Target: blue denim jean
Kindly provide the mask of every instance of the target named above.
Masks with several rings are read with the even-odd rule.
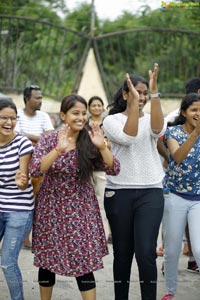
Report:
[[[26,211],[20,212],[0,212],[0,242],[3,238],[2,246],[1,263],[2,269],[9,289],[11,300],[24,300],[23,292],[23,288],[22,277],[18,264],[18,259],[20,250],[23,244],[23,242],[27,234],[30,230],[32,225],[33,211]]]
[[[165,203],[163,219],[162,223],[165,254],[164,255],[164,261],[165,277],[167,293],[175,294],[177,289],[178,277],[178,268],[179,258],[181,253],[183,236],[185,231],[186,224],[188,223],[190,238],[193,254],[199,267],[200,265],[200,236],[199,232],[200,224],[200,201],[195,201],[187,200],[173,193],[169,193],[168,195],[165,195]]]

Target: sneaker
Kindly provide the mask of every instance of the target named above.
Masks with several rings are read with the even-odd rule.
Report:
[[[187,271],[195,273],[199,273],[199,269],[197,264],[196,261],[188,261],[188,264]]]
[[[170,300],[174,299],[175,295],[171,294],[167,294],[165,295],[160,299],[163,300]]]

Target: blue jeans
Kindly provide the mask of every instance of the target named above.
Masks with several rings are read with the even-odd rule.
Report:
[[[163,234],[165,254],[164,253],[165,276],[167,292],[172,294],[176,293],[178,278],[178,264],[181,251],[182,247],[182,242],[186,224],[188,222],[190,237],[191,244],[194,257],[197,262],[198,266],[200,266],[200,236],[199,232],[200,224],[200,201],[195,201],[187,200],[173,193],[169,193],[168,195],[165,195],[165,205],[163,219]]]
[[[22,276],[18,264],[18,259],[20,250],[23,244],[23,242],[28,232],[30,231],[32,224],[33,211],[26,211],[20,212],[0,212],[0,242],[3,238],[2,248],[1,267],[4,273],[9,290],[11,298],[11,300],[24,300],[23,291]]]

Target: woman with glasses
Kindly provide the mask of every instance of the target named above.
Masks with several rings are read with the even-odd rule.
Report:
[[[10,294],[10,298],[13,300],[24,300],[23,291],[22,276],[18,264],[18,256],[24,240],[31,227],[34,204],[33,189],[28,174],[28,166],[33,150],[32,144],[28,138],[15,132],[15,128],[17,121],[17,110],[15,104],[9,100],[1,100],[0,103],[0,241],[2,241],[1,260],[1,265],[8,287]]]

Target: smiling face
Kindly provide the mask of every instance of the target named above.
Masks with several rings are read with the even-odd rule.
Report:
[[[185,118],[185,125],[188,129],[191,128],[191,130],[195,128],[200,119],[200,101],[194,101],[196,102],[192,102],[192,103],[186,110],[182,110],[182,114]]]
[[[97,116],[95,117],[101,116],[104,110],[104,108],[100,100],[96,99],[94,99],[90,105],[88,109],[90,113],[93,116]]]
[[[0,137],[5,138],[13,135],[15,126],[16,126],[17,118],[16,112],[13,108],[9,107],[6,107],[0,110]]]
[[[135,87],[135,88],[137,91],[139,95],[139,110],[141,111],[147,102],[148,98],[148,90],[147,85],[141,82],[138,82],[136,86]]]
[[[139,95],[139,107],[140,115],[142,115],[142,111],[144,107],[147,102],[148,98],[148,88],[146,84],[139,81],[135,86],[135,88],[137,91]],[[127,97],[131,96],[128,94],[130,93],[124,90],[123,93],[123,99],[125,100],[129,98]]]
[[[87,119],[87,107],[82,103],[78,101],[74,102],[76,103],[65,113],[63,112],[62,111],[60,115],[63,122],[64,123],[69,125],[72,132],[78,132],[83,129]]]

